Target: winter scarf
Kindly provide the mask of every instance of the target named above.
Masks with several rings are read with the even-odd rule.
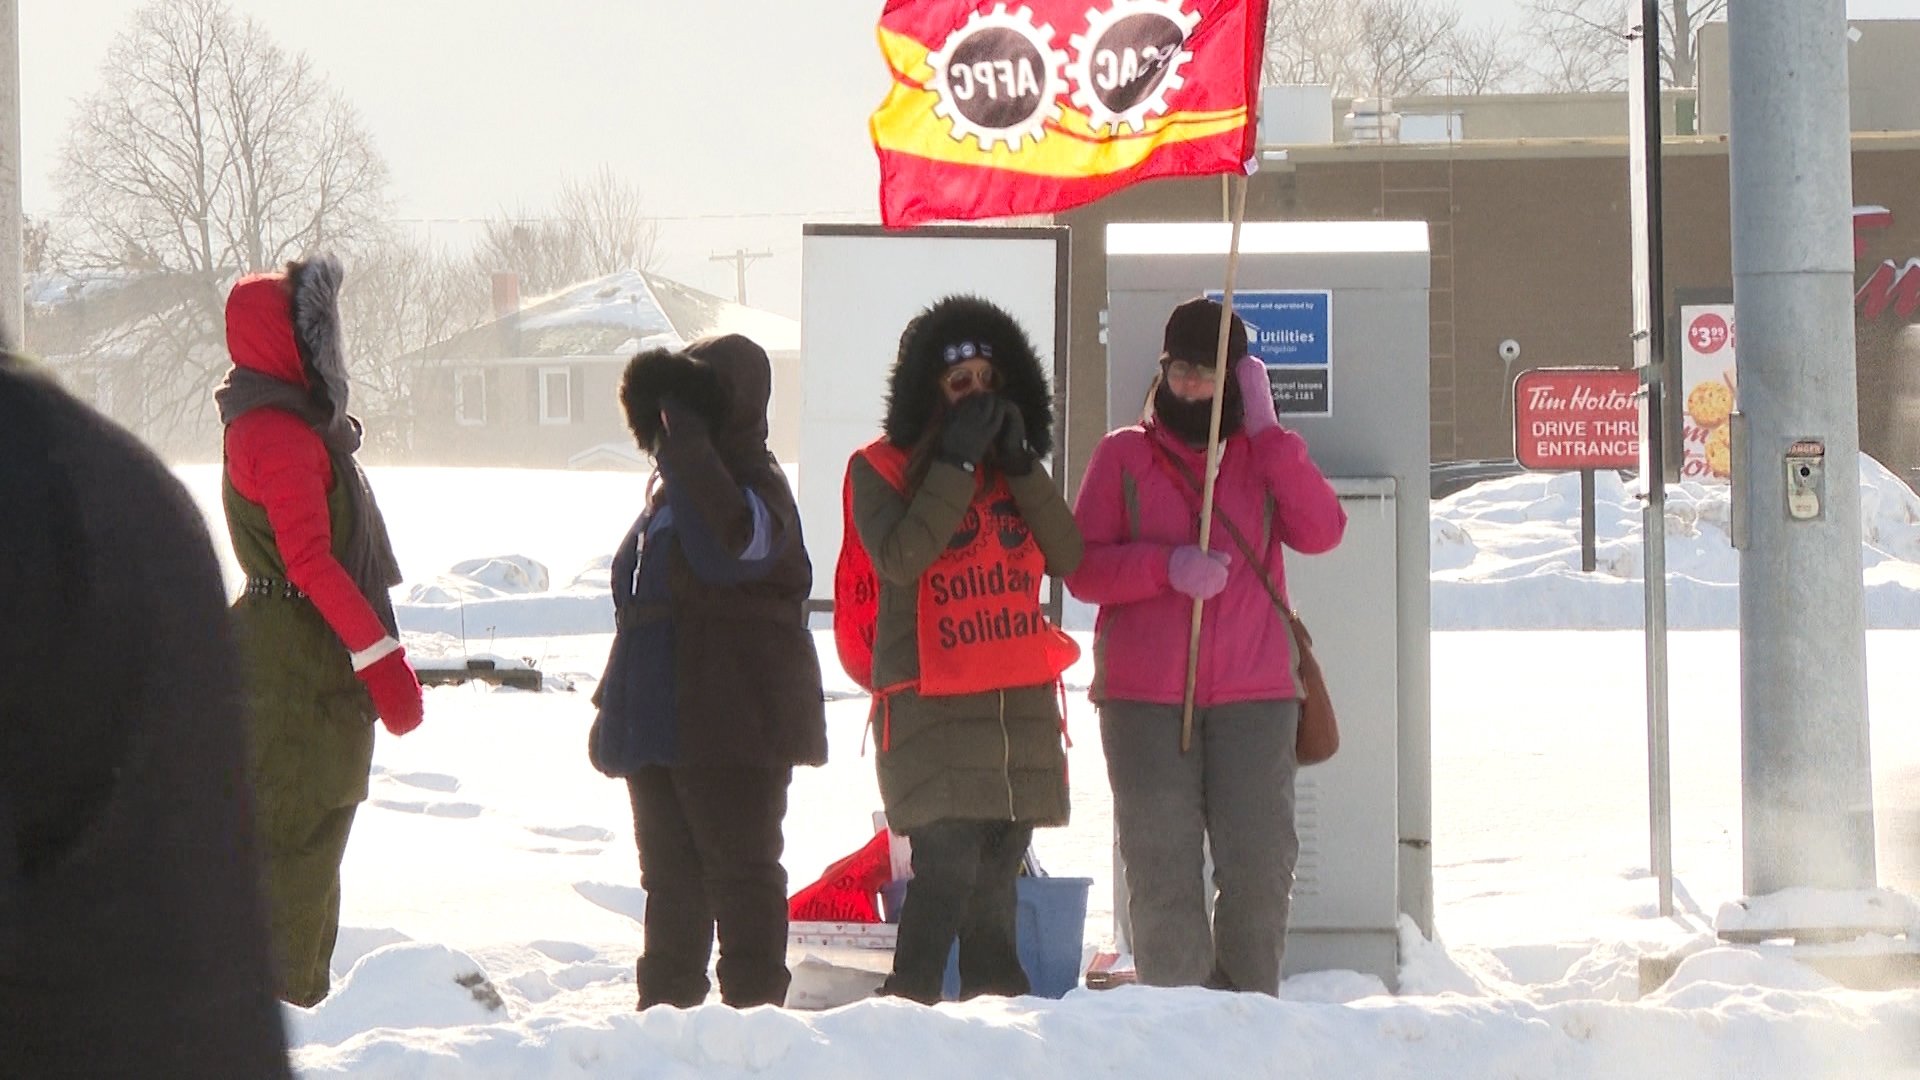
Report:
[[[1212,402],[1210,398],[1186,402],[1173,392],[1163,377],[1156,381],[1153,403],[1153,416],[1171,433],[1190,446],[1203,447],[1207,445],[1211,422]],[[1223,442],[1241,430],[1244,420],[1244,404],[1237,380],[1230,376],[1218,384],[1217,391],[1223,393],[1220,437]]]

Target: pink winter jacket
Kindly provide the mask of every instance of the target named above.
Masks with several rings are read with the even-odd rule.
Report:
[[[1188,466],[1195,478],[1203,475],[1205,456],[1150,422],[1108,433],[1096,449],[1078,494],[1074,515],[1085,539],[1085,559],[1065,582],[1076,597],[1100,607],[1096,628],[1093,699],[1178,704],[1183,700],[1193,600],[1168,584],[1169,559],[1175,547],[1198,543],[1200,497],[1154,449],[1156,443]],[[1282,544],[1309,555],[1330,550],[1341,541],[1347,518],[1330,484],[1310,459],[1305,439],[1281,427],[1250,437],[1236,434],[1223,444],[1210,549],[1227,552],[1233,560],[1225,590],[1204,604],[1196,706],[1296,698],[1294,653],[1288,626],[1219,518],[1229,517],[1261,558],[1282,598],[1286,597]]]

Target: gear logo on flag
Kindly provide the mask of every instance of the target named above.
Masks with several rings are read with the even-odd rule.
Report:
[[[1074,84],[1071,101],[1086,113],[1093,129],[1115,131],[1124,126],[1137,133],[1145,128],[1147,119],[1167,112],[1167,95],[1185,85],[1178,71],[1192,56],[1186,41],[1201,16],[1184,10],[1184,0],[1116,0],[1105,10],[1089,9],[1087,31],[1070,39],[1073,56],[1067,71]]]
[[[1068,89],[1062,71],[1068,59],[1052,46],[1053,27],[1034,24],[1031,10],[998,4],[990,11],[977,11],[928,58],[934,75],[927,85],[938,95],[933,112],[951,123],[951,136],[958,142],[972,135],[983,152],[1002,144],[1016,152],[1030,139],[1036,142],[1045,136],[1045,124],[1060,115],[1059,97]]]

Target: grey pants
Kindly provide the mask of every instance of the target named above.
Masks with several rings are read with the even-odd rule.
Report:
[[[1236,703],[1195,711],[1191,751],[1180,753],[1181,706],[1109,700],[1100,706],[1101,730],[1113,798],[1113,813],[1128,893],[1133,954],[1140,983],[1157,986],[1195,985],[1274,994],[1278,992],[1294,870],[1299,848],[1294,819],[1298,700]],[[1215,865],[1211,885],[1203,879],[1203,842],[1210,846]],[[1211,927],[1205,907],[1209,888],[1217,890]]]

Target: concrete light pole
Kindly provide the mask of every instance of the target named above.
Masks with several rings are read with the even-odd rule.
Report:
[[[19,350],[24,344],[24,317],[22,259],[22,211],[18,20],[18,0],[0,0],[0,347]]]
[[[1845,0],[1793,0],[1780,3],[1735,3],[1729,13],[1731,215],[1740,415],[1734,434],[1735,503],[1745,534],[1740,565],[1744,889],[1752,897],[1796,886],[1844,890],[1876,884],[1865,665],[1850,213],[1852,202]]]

